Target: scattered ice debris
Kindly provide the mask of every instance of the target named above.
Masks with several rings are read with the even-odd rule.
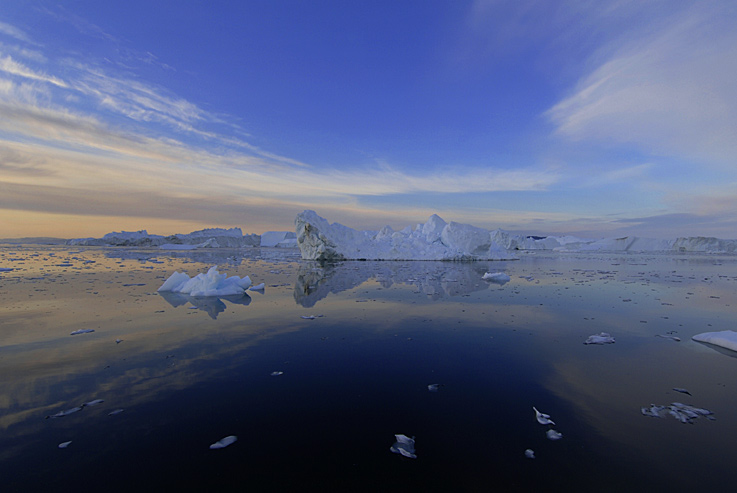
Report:
[[[94,400],[93,400],[83,404],[82,405],[81,407],[85,407],[94,406],[100,404],[104,402],[104,400],[100,399],[96,399]]]
[[[530,459],[534,459],[535,458],[534,451],[530,449],[526,449],[524,453],[525,457],[526,457]]]
[[[283,374],[283,371],[275,371],[271,372],[270,376],[279,376]]]
[[[322,315],[315,315],[301,316],[302,319],[315,320],[313,319],[319,318],[325,316],[321,314]]]
[[[503,285],[511,280],[510,276],[506,274],[501,272],[497,272],[493,273],[488,272],[483,275],[482,279],[495,283]]]
[[[108,413],[108,416],[111,416],[119,414],[123,412],[125,410],[123,409],[116,409]]]
[[[709,332],[701,333],[691,337],[695,341],[707,343],[737,352],[737,332],[730,330],[724,330],[726,331]]]
[[[438,392],[440,384],[429,384],[427,387],[430,392]]]
[[[46,416],[46,419],[51,418],[57,418],[64,417],[82,410],[82,407],[75,407],[70,409],[58,412],[55,414]]]
[[[609,333],[601,332],[600,334],[594,335],[589,336],[583,344],[588,345],[592,344],[596,344],[600,345],[605,344],[614,343],[615,339]]]
[[[201,273],[196,276],[191,278],[185,273],[176,272],[167,279],[157,291],[162,292],[169,292],[186,294],[195,297],[243,295],[246,289],[251,286],[251,279],[246,275],[242,279],[238,276],[227,277],[227,274],[220,274],[217,269],[217,266],[212,266],[206,274]]]
[[[76,335],[80,334],[96,332],[95,331],[94,329],[80,329],[70,333],[70,335]]]
[[[115,340],[116,344],[118,344],[122,342],[123,342],[123,340],[118,338],[118,339]]]
[[[224,448],[236,442],[237,440],[237,436],[231,435],[232,436],[227,436],[209,446],[210,449],[219,449]]]
[[[689,395],[690,396],[692,395],[687,389],[683,388],[673,388],[672,390]]]
[[[678,342],[682,341],[681,340],[680,338],[676,336],[666,335],[656,334],[656,337],[659,337],[669,339]]]
[[[562,433],[556,431],[556,430],[551,429],[547,431],[546,435],[549,440],[553,440],[553,441],[561,439],[563,437]]]
[[[535,411],[537,422],[543,425],[555,425],[555,423],[550,419],[550,415],[543,413],[539,412],[533,405],[533,410]]]
[[[417,458],[415,451],[415,441],[414,437],[410,438],[405,435],[401,434],[395,434],[396,442],[391,446],[390,451],[397,454],[410,458]]]
[[[66,441],[58,444],[58,448],[63,449],[67,448],[72,442],[73,441]]]
[[[264,291],[265,289],[265,283],[260,283],[260,284],[253,286],[250,287],[249,290],[254,291]]]
[[[675,402],[668,406],[651,404],[649,408],[645,407],[641,407],[641,412],[644,416],[664,418],[666,413],[683,423],[693,424],[693,420],[699,417],[703,416],[710,420],[714,420],[713,413],[707,409],[699,408],[689,405]]]

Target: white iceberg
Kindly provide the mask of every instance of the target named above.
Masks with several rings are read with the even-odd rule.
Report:
[[[157,291],[162,292],[169,292],[186,294],[195,297],[227,296],[242,295],[252,284],[250,279],[247,275],[242,278],[235,276],[227,277],[227,274],[221,274],[217,271],[217,267],[213,265],[206,274],[201,273],[196,276],[191,278],[185,273],[176,272],[167,279]]]
[[[559,440],[563,437],[562,433],[555,431],[557,430],[549,429],[546,433],[547,438],[550,440],[554,441]]]
[[[599,334],[589,336],[583,344],[587,345],[594,344],[600,345],[614,343],[615,339],[608,333],[602,332]]]
[[[224,438],[214,443],[209,446],[210,449],[219,449],[224,448],[236,442],[237,440],[237,436],[232,435],[230,436],[224,437]]]
[[[395,434],[396,442],[391,446],[390,451],[401,455],[410,458],[417,458],[415,451],[415,439],[402,434]]]
[[[508,251],[492,240],[490,231],[464,224],[453,222],[447,223],[437,215],[432,215],[425,224],[419,224],[413,229],[409,226],[399,231],[395,231],[387,225],[379,231],[358,231],[338,223],[331,224],[312,210],[306,210],[296,216],[295,223],[297,242],[303,259],[324,261],[347,260],[438,260],[455,261],[478,260],[508,260],[517,259],[516,255]]]
[[[260,246],[263,247],[292,248],[297,248],[297,240],[295,232],[281,231],[268,231],[260,235]]]
[[[495,283],[503,285],[511,280],[510,276],[506,274],[501,272],[497,272],[493,273],[487,272],[482,277],[482,279]]]
[[[551,417],[550,415],[543,413],[539,412],[533,405],[533,409],[536,415],[537,422],[543,425],[555,425],[555,423],[550,419]]]
[[[726,330],[723,331],[700,333],[691,337],[695,341],[707,343],[737,352],[737,332],[730,330]]]

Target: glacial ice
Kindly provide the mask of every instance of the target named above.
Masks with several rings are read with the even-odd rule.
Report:
[[[692,338],[695,341],[707,343],[737,352],[737,332],[730,330],[724,330],[726,331],[708,332],[693,335]]]
[[[296,235],[294,232],[280,231],[269,231],[264,233],[260,237],[260,246],[262,247],[297,248],[297,243]]]
[[[247,246],[258,246],[261,240],[259,235],[253,234],[244,235],[240,228],[225,229],[221,228],[208,228],[186,234],[177,234],[166,236],[150,234],[145,230],[133,232],[112,232],[105,235],[101,238],[80,238],[68,240],[67,245],[104,246],[123,246],[156,247],[163,249],[178,250],[185,250],[199,248],[235,248]]]
[[[453,222],[447,223],[437,215],[432,215],[425,224],[418,224],[414,230],[410,227],[395,231],[387,225],[379,231],[358,231],[338,223],[331,224],[312,210],[306,210],[296,216],[295,223],[297,242],[303,259],[325,261],[346,260],[509,260],[517,258],[515,254],[508,252],[492,240],[489,231],[469,225]]]
[[[414,437],[410,438],[405,435],[401,434],[395,434],[396,442],[391,446],[390,451],[394,453],[400,454],[406,457],[411,458],[417,458],[415,451],[415,441]]]
[[[187,294],[194,297],[228,296],[244,294],[246,289],[251,286],[251,280],[247,275],[242,278],[238,276],[227,277],[227,274],[220,274],[217,270],[217,266],[212,266],[206,274],[201,273],[194,277],[190,278],[187,274],[178,272],[173,273],[162,285],[158,290],[160,292],[169,292]]]

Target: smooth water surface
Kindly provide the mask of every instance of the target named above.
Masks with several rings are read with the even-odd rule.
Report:
[[[736,478],[734,438],[737,434],[737,354],[689,340],[699,332],[733,329],[737,304],[737,258],[724,256],[590,255],[529,254],[511,262],[348,262],[325,266],[299,260],[295,252],[261,249],[201,252],[169,252],[106,248],[0,246],[0,475],[3,491],[153,490],[168,491],[307,491],[532,491],[684,491],[698,488],[727,492]],[[230,275],[249,276],[267,289],[236,298],[191,298],[155,292],[176,269],[194,276],[214,265]],[[713,411],[714,421],[700,417],[690,424],[642,415],[641,407],[682,402]],[[416,437],[416,460],[390,453],[395,433]],[[617,342],[603,346],[583,345],[588,335],[609,332]],[[507,272],[512,281],[501,285],[482,280],[484,272]],[[60,418],[47,417],[97,399],[105,401]],[[554,427],[538,424],[532,406],[553,417]],[[231,434],[239,439],[223,449],[208,446]],[[564,435],[557,442],[545,438],[550,427]],[[525,449],[534,449],[535,459],[525,458]],[[82,328],[95,331],[69,335]]]

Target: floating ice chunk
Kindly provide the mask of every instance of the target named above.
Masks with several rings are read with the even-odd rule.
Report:
[[[693,420],[702,416],[714,421],[713,412],[709,410],[688,405],[677,402],[675,402],[668,406],[651,404],[650,408],[641,407],[641,412],[644,416],[653,417],[658,417],[663,418],[665,414],[669,414],[682,423],[687,424],[693,424]]]
[[[323,317],[322,313],[321,315],[315,315],[301,316],[302,320],[303,319],[313,320],[317,318]]]
[[[122,342],[123,342],[123,340],[118,338],[118,339],[115,340],[116,344],[118,344]]]
[[[689,395],[690,396],[692,395],[687,389],[683,388],[673,388],[672,390]]]
[[[263,291],[265,288],[265,283],[260,283],[260,284],[253,286],[250,287],[249,290],[254,291]]]
[[[556,431],[556,430],[551,429],[547,431],[546,435],[549,440],[553,440],[553,441],[561,439],[563,437],[562,433]]]
[[[681,340],[680,338],[676,336],[666,335],[656,334],[656,337],[659,337],[669,339],[678,342],[682,341]]]
[[[232,436],[227,436],[216,442],[210,445],[209,449],[219,449],[224,448],[236,442],[237,440],[237,436],[231,435]]]
[[[283,374],[283,372],[281,371],[274,371],[272,372],[271,372],[270,376],[279,376]]]
[[[73,441],[66,441],[58,444],[58,448],[63,449],[67,448],[72,442]]]
[[[723,331],[701,333],[691,337],[695,341],[707,343],[725,348],[733,351],[737,351],[737,332],[730,330]]]
[[[82,410],[82,407],[75,407],[67,410],[61,411],[53,415],[48,415],[47,414],[46,419],[51,418],[57,418],[67,416]]]
[[[550,415],[543,413],[539,412],[533,405],[533,410],[535,411],[537,422],[543,425],[555,425],[555,423],[550,419]]]
[[[213,265],[206,274],[201,273],[194,277],[190,278],[187,274],[176,272],[167,279],[158,290],[160,292],[170,292],[186,294],[196,297],[242,295],[251,285],[251,280],[247,275],[242,278],[238,276],[227,277],[227,274],[221,274],[217,271],[217,267]]]
[[[75,335],[94,332],[96,331],[93,329],[80,329],[70,333],[70,335]]]
[[[526,449],[524,453],[527,458],[533,459],[535,458],[534,451],[530,449]]]
[[[100,399],[96,399],[83,404],[82,404],[81,408],[82,407],[94,406],[100,404],[104,402],[104,400]]]
[[[123,412],[125,410],[123,409],[116,409],[108,413],[108,416],[111,416],[119,414]]]
[[[395,434],[396,442],[391,446],[390,451],[394,453],[400,454],[406,457],[411,458],[416,458],[415,449],[415,441],[414,437],[410,438],[405,435],[401,434]]]
[[[614,343],[615,339],[608,333],[602,332],[597,335],[590,335],[587,339],[583,344],[587,345],[592,344],[597,344],[599,345],[603,344]]]
[[[482,279],[495,283],[503,285],[511,280],[510,276],[504,273],[500,272],[491,273],[487,272],[482,277]]]
[[[427,387],[430,392],[438,392],[439,388],[439,384],[429,384]]]

